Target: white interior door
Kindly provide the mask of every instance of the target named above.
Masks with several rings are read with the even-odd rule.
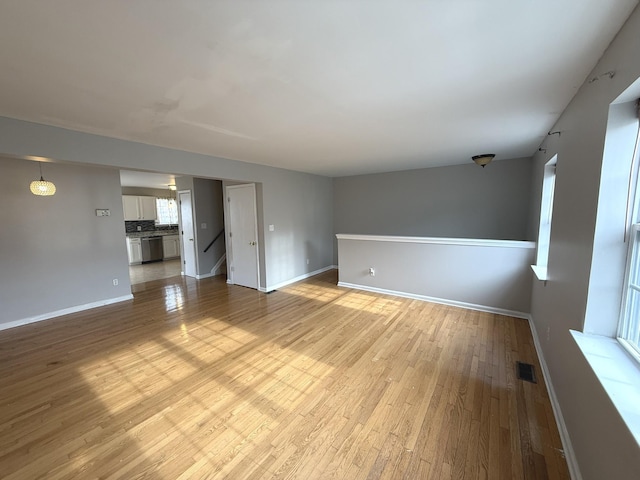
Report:
[[[187,276],[196,277],[197,273],[196,268],[195,241],[191,195],[191,191],[181,191],[179,193],[181,228],[181,240],[183,256],[183,273]]]
[[[257,289],[259,273],[258,267],[257,218],[255,184],[228,186],[227,191],[229,218],[229,236],[231,247],[231,283]]]

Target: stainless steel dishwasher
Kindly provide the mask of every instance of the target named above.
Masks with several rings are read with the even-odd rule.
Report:
[[[163,245],[161,236],[154,236],[150,237],[145,237],[141,238],[142,263],[148,263],[163,260]]]

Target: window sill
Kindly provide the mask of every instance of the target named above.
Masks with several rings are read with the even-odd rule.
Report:
[[[539,281],[544,281],[548,280],[548,276],[547,267],[545,266],[531,265],[531,268]]]
[[[570,331],[577,344],[622,418],[639,445],[640,445],[640,412],[637,407],[640,403],[640,365],[635,361],[618,341],[612,338],[596,335],[590,335],[574,331]]]

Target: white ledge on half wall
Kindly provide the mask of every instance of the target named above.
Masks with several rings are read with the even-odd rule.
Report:
[[[342,240],[352,240],[375,241],[385,242],[408,243],[436,244],[453,245],[479,246],[517,248],[534,248],[537,243],[530,241],[504,240],[482,239],[458,238],[436,237],[393,236],[381,235],[343,234],[336,234],[337,239]]]

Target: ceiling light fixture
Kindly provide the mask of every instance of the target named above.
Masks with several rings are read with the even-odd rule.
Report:
[[[176,183],[173,183],[168,185],[169,191],[169,199],[170,203],[171,201],[176,202],[176,192],[177,188],[175,184]]]
[[[35,180],[30,183],[30,188],[31,192],[35,195],[42,196],[53,196],[56,192],[56,188],[54,184],[50,181],[45,181],[42,175],[42,171],[41,162],[38,162],[40,171],[40,180]]]
[[[491,162],[495,156],[495,154],[482,154],[480,155],[476,155],[472,157],[472,159],[476,164],[481,166],[484,168],[487,164]]]

